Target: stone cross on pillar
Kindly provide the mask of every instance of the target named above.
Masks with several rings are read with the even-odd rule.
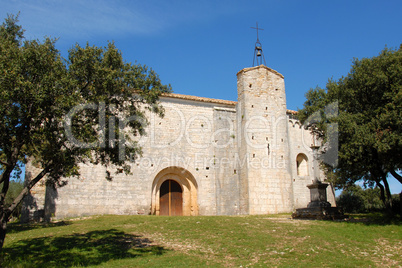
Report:
[[[307,186],[310,190],[310,202],[307,207],[309,208],[314,207],[331,207],[331,205],[327,200],[327,196],[326,189],[329,185],[326,183],[322,183],[320,179],[320,172],[319,167],[318,152],[319,146],[313,145],[311,147],[313,151],[313,159],[314,179],[313,184],[311,184]]]

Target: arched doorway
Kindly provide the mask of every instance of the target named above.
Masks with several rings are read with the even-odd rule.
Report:
[[[182,189],[180,185],[176,181],[172,180],[166,180],[161,184],[160,189],[160,199],[159,197],[160,205],[160,215],[175,216],[181,216],[182,214],[183,201],[182,196]]]
[[[156,175],[152,185],[152,193],[151,214],[158,215],[175,215],[191,216],[198,215],[198,208],[197,193],[198,185],[193,175],[187,170],[183,168],[175,166],[171,166],[162,170]],[[181,212],[178,210],[180,206],[179,203],[181,204]],[[170,205],[170,214],[169,213],[169,203]]]

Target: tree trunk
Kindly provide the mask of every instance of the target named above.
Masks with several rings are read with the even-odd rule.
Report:
[[[386,197],[386,201],[387,205],[386,207],[389,212],[393,211],[392,210],[392,198],[390,190],[389,185],[386,178],[386,174],[385,173],[382,177],[382,181],[383,181],[385,187]]]
[[[378,181],[376,179],[376,184],[380,189],[380,196],[382,203],[383,201],[384,207],[386,207],[386,203],[385,194],[384,186]]]
[[[5,211],[0,211],[0,253],[2,250],[5,239],[7,228],[7,224],[8,220],[4,212]]]
[[[19,204],[23,199],[29,192],[30,189],[41,179],[48,173],[51,168],[51,165],[49,165],[44,169],[32,180],[26,185],[18,196],[14,201],[8,208],[4,208],[4,201],[0,206],[0,251],[1,253],[3,247],[7,229],[7,224],[12,213]]]
[[[7,166],[2,175],[2,181],[3,185],[0,194],[0,253],[3,246],[6,233],[8,219],[5,206],[5,201],[6,195],[8,191],[11,172],[12,172],[13,168],[10,164],[9,166]]]
[[[337,206],[336,201],[336,197],[335,199],[336,193],[335,192],[335,188],[332,182],[329,182],[330,186],[331,186],[331,190],[334,197],[334,206],[336,207]]]
[[[397,179],[402,185],[402,176],[398,174],[395,170],[390,170],[390,172],[395,179]],[[400,204],[400,212],[399,212],[402,217],[402,191],[399,195],[400,201],[399,200]]]
[[[400,194],[399,193],[400,203],[400,215],[402,218],[402,190]]]

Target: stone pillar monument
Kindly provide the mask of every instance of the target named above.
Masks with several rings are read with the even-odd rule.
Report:
[[[322,219],[329,220],[340,219],[344,219],[345,216],[340,208],[336,207],[331,207],[331,204],[327,200],[327,196],[326,189],[329,184],[321,182],[320,177],[319,163],[319,159],[318,154],[319,146],[312,145],[311,147],[313,151],[313,156],[314,182],[307,186],[310,190],[310,201],[306,208],[302,208],[298,209],[292,214],[292,218],[301,219]]]
[[[322,183],[320,177],[319,165],[318,158],[318,154],[319,146],[313,145],[311,147],[313,151],[313,160],[314,178],[314,183],[306,186],[310,189],[310,200],[311,200],[307,207],[309,208],[320,207],[331,207],[331,205],[327,200],[327,196],[326,189],[329,185],[326,183]]]

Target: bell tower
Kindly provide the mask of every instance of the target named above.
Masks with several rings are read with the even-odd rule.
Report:
[[[291,212],[293,207],[292,197],[293,193],[291,171],[287,116],[284,76],[276,71],[261,64],[250,68],[245,68],[237,73],[238,102],[237,106],[238,136],[238,143],[240,190],[240,213],[245,214],[262,214]],[[263,59],[262,49],[257,37],[255,55],[256,61]]]

